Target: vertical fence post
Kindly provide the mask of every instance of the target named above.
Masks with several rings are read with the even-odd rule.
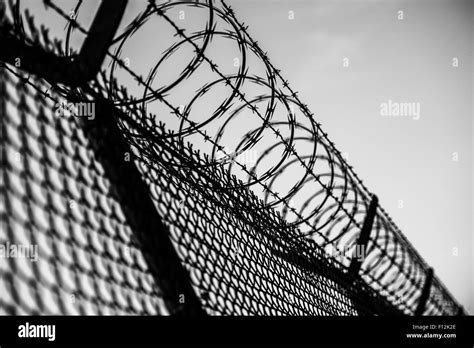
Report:
[[[131,151],[122,134],[117,124],[115,115],[121,111],[116,108],[107,100],[97,100],[96,105],[96,118],[92,121],[84,121],[82,127],[86,135],[90,140],[95,151],[97,158],[103,166],[107,177],[113,186],[125,214],[139,242],[148,265],[154,274],[155,280],[162,290],[165,302],[171,310],[171,314],[188,315],[205,315],[202,305],[191,284],[189,273],[184,267],[171,241],[168,229],[163,223],[150,196],[149,187],[144,181],[133,160],[129,161],[124,161],[124,154]]]
[[[133,161],[124,161],[124,154],[131,151],[122,134],[114,116],[120,111],[107,100],[96,100],[96,118],[92,121],[81,122],[81,127],[90,141],[97,159],[104,168],[105,175],[109,180],[125,215],[141,247],[148,266],[161,290],[164,301],[171,314],[190,315],[205,315],[201,303],[192,286],[188,272],[184,267],[170,239],[169,232],[158,214],[150,195],[149,189]],[[73,58],[58,56],[37,47],[31,47],[13,37],[0,33],[0,45],[10,49],[0,51],[0,60],[12,63],[16,57],[22,57],[23,61],[22,68],[52,83],[64,83],[70,87],[84,85],[97,74],[125,10],[127,0],[103,0],[90,29],[92,35],[87,37],[79,55]]]

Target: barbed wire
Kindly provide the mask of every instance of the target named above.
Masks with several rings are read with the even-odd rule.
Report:
[[[53,86],[54,90],[66,98],[101,95],[123,111],[118,120],[124,136],[132,148],[136,150],[135,159],[143,164],[143,176],[148,176],[154,164],[172,166],[175,174],[199,170],[222,172],[229,179],[220,182],[219,193],[227,195],[252,190],[266,203],[253,209],[274,209],[280,213],[284,224],[279,230],[286,231],[289,226],[299,232],[291,236],[301,240],[312,239],[322,248],[334,247],[345,250],[356,249],[363,222],[368,210],[372,195],[315,119],[313,114],[270,61],[268,55],[249,34],[246,25],[238,21],[232,8],[223,1],[219,7],[212,1],[169,1],[159,4],[150,0],[144,9],[112,41],[108,56],[111,62],[101,76],[102,84],[94,82],[82,92],[65,86]],[[382,207],[378,206],[373,229],[365,253],[361,271],[362,278],[396,307],[409,314],[413,313],[429,268]],[[163,52],[145,78],[132,70],[122,58],[124,46],[152,18],[159,18],[169,25],[177,39]],[[204,155],[206,161],[185,160],[165,162],[161,152],[163,141],[178,141],[181,151],[185,152],[184,143],[196,136],[213,147]],[[194,56],[174,81],[156,90],[152,86],[160,65],[173,59],[172,55],[187,44],[193,49]],[[240,55],[237,73],[225,74],[210,55],[209,48],[217,37],[234,42]],[[187,30],[177,25],[167,13],[180,6],[207,11],[207,18],[203,29],[187,34]],[[78,1],[71,18],[52,0],[44,0],[45,6],[55,12],[67,22],[64,55],[71,55],[70,38],[74,30],[88,36],[88,31],[76,20],[83,1]],[[191,114],[199,100],[205,99],[212,89],[221,86],[228,88],[229,92],[215,109],[204,111],[209,116],[200,122],[191,121]],[[437,294],[429,300],[430,313],[456,313],[458,305],[436,276],[433,285]],[[210,72],[184,107],[177,107],[168,101],[178,87],[184,85],[206,67]],[[226,135],[232,128],[232,123],[246,110],[261,124],[245,131],[233,150],[223,144]],[[18,1],[11,3],[14,20],[14,34],[20,39],[48,47],[50,43],[39,43],[39,35],[32,35],[33,40],[26,35]],[[179,122],[177,131],[167,129],[167,122],[157,121],[156,115],[149,111],[154,102],[162,103]],[[125,89],[119,86],[121,71],[129,74],[142,88],[142,97],[129,96]],[[260,150],[254,164],[240,163],[239,156],[256,149]],[[251,74],[250,57],[262,64],[263,72]],[[344,256],[342,260],[333,260],[347,268],[354,257]],[[289,189],[278,188],[278,181],[288,181],[288,176],[293,179]],[[26,22],[31,33],[35,32],[32,16],[26,13]],[[193,186],[210,185],[211,180],[206,182],[192,181]],[[244,174],[243,180],[230,180],[235,174]],[[57,51],[62,52],[59,41],[54,41]],[[262,169],[265,162],[272,162],[270,168]],[[267,102],[262,112],[258,105]],[[269,141],[271,135],[278,141]],[[218,129],[210,132],[211,125]],[[44,38],[46,30],[41,27]]]

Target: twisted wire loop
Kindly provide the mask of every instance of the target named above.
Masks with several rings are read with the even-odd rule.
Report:
[[[414,315],[429,267],[382,208],[378,206],[367,246],[357,245],[372,195],[316,121],[314,116],[270,61],[268,55],[248,33],[248,28],[238,21],[232,8],[223,1],[178,1],[158,2],[149,0],[112,41],[102,73],[82,89],[51,83],[49,97],[113,103],[116,113],[101,117],[114,117],[130,147],[130,153],[148,188],[158,213],[169,229],[169,234],[183,263],[188,271],[194,288],[207,312],[213,314],[283,314],[344,315],[401,313]],[[19,70],[8,65],[2,76],[7,85],[17,86],[20,100],[32,95],[41,107],[28,108],[25,103],[15,103],[2,124],[6,130],[15,129],[18,135],[5,137],[1,153],[16,149],[25,154],[26,169],[14,172],[12,159],[1,165],[5,181],[1,188],[8,203],[18,199],[27,209],[22,218],[10,203],[4,207],[9,240],[14,238],[13,226],[19,224],[35,240],[47,232],[53,246],[74,231],[89,242],[98,235],[114,248],[133,239],[126,221],[120,220],[120,208],[81,132],[82,123],[71,119],[52,120],[51,108],[40,95],[47,82],[35,77],[22,88],[14,76],[22,76]],[[141,313],[173,313],[176,309],[159,302],[161,285],[152,283],[143,264],[127,263],[130,272],[140,271],[132,289],[124,281],[118,285],[96,273],[86,274],[79,257],[68,268],[78,283],[80,275],[87,274],[95,284],[103,280],[110,287],[125,287],[131,301],[140,302],[142,307],[118,307],[115,297],[106,304],[111,311]],[[71,18],[53,1],[44,1],[47,8],[66,20],[67,27],[64,47],[58,39],[51,44],[44,26],[37,30],[31,15],[20,16],[21,1],[10,2],[14,34],[20,39],[62,55],[75,55],[70,43],[74,34],[87,35],[87,30],[79,23],[77,14],[83,4],[77,2],[75,18]],[[438,278],[434,277],[424,314],[458,314],[459,306]],[[17,112],[24,125],[34,118],[38,129],[54,128],[58,140],[53,148],[59,159],[50,161],[45,153],[50,140],[45,134],[13,123]],[[43,312],[50,310],[32,300],[28,306],[15,297],[5,301],[0,299],[0,312]],[[54,170],[64,184],[58,189],[47,178],[36,180],[28,163],[40,159],[43,172]],[[46,197],[42,206],[31,193],[14,190],[11,176],[28,182],[26,188],[36,184]],[[64,289],[62,283],[48,284],[22,276],[27,287],[53,292],[58,300]],[[0,281],[14,295],[15,264],[12,260],[4,271],[7,281]],[[354,257],[363,257],[360,278],[354,280],[346,275]],[[77,193],[78,208],[53,208],[55,199],[63,201]],[[51,259],[43,263],[56,266],[53,277],[59,278],[58,247],[54,246]],[[96,251],[85,251],[87,243],[71,248],[91,259]],[[42,230],[33,220],[36,209],[45,215]],[[136,48],[149,37],[153,37],[153,46]],[[143,61],[144,49],[150,50],[147,56],[158,57],[152,62]],[[72,177],[81,188],[69,188],[68,176]],[[34,151],[25,148],[32,140],[40,143]],[[54,222],[58,216],[65,220],[62,231]],[[83,290],[79,296],[98,306]],[[119,255],[114,266],[125,266]],[[10,100],[13,93],[5,92],[1,97]],[[141,251],[133,244],[134,256]],[[31,276],[41,271],[34,267]],[[59,312],[68,312],[62,304]]]

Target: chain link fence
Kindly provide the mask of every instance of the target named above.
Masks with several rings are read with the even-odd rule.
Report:
[[[225,2],[202,1],[148,2],[109,44],[101,74],[79,87],[58,81],[61,76],[40,54],[27,70],[15,60],[28,60],[26,56],[7,55],[0,71],[1,225],[0,242],[8,253],[23,246],[25,257],[7,256],[0,264],[0,314],[87,314],[374,315],[399,314],[456,315],[463,311],[345,160],[294,90]],[[67,23],[65,43],[49,39],[47,28],[35,24],[32,16],[22,12],[21,1],[11,1],[5,8],[1,29],[2,41],[19,42],[73,62],[75,54],[69,43],[73,32],[91,35],[76,19],[83,2],[78,0],[72,16],[53,1],[45,1],[46,8]],[[145,76],[131,69],[125,48],[155,19],[170,32],[160,32],[168,47]],[[222,65],[223,56],[212,47],[217,42],[224,51],[231,43],[236,51],[231,70]],[[200,17],[198,29],[181,27],[172,14]],[[163,71],[167,63],[178,65],[187,47],[189,62],[175,75]]]

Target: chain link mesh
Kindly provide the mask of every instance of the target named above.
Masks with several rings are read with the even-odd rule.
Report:
[[[386,213],[379,205],[362,264],[361,277],[354,280],[347,272],[354,256],[329,254],[328,250],[355,250],[372,195],[283,77],[226,3],[183,1],[158,3],[149,0],[146,7],[114,41],[108,54],[109,67],[80,91],[42,80],[38,75],[26,80],[24,73],[9,64],[2,71],[2,108],[1,243],[38,245],[39,255],[36,264],[14,257],[1,264],[0,311],[4,313],[79,314],[160,314],[175,313],[186,304],[187,298],[171,299],[167,284],[174,276],[155,271],[161,267],[150,260],[146,239],[153,240],[154,230],[136,231],[130,216],[134,217],[133,207],[125,206],[95,153],[98,147],[134,163],[173,244],[203,308],[210,314],[339,315],[388,314],[414,314],[429,268]],[[153,85],[157,67],[144,77],[130,69],[122,56],[123,45],[155,15],[167,24],[178,40],[170,45],[157,65],[172,58],[172,54],[186,44],[193,50],[194,57],[174,82],[159,88]],[[92,103],[104,111],[95,116],[114,120],[129,148],[125,151],[92,137],[83,130],[98,121],[56,117],[55,111],[64,97],[70,102]],[[235,42],[241,55],[236,73],[223,72],[205,47],[217,36]],[[50,42],[43,27],[38,31],[31,16],[27,15],[27,28],[10,33],[19,39],[60,55],[71,50],[58,41]],[[459,306],[435,276],[424,314],[458,314]],[[190,34],[169,17],[169,12],[180,6],[208,12],[205,28]],[[239,143],[230,149],[224,145],[223,135],[244,110],[260,123],[246,130]],[[227,89],[227,98],[213,110],[195,106],[218,84]],[[87,30],[52,2],[47,0],[46,5],[66,20],[71,27],[86,34]],[[116,81],[126,80],[125,75],[141,88],[143,98],[131,96]],[[247,151],[257,151],[259,158],[250,165],[240,160]],[[174,87],[185,82],[198,90],[173,92]],[[264,68],[249,72],[250,64],[256,59]],[[194,109],[207,116],[199,121],[191,118]],[[278,180],[288,182],[290,177],[295,182],[288,188],[279,187]],[[166,116],[165,122],[150,111],[154,108]],[[273,163],[265,168],[261,165],[270,155]],[[203,67],[209,72],[193,81]],[[186,105],[178,106],[184,95],[189,96]],[[19,25],[19,17],[12,15],[11,21]],[[209,126],[220,120],[218,127]],[[180,121],[174,124],[171,115]]]

